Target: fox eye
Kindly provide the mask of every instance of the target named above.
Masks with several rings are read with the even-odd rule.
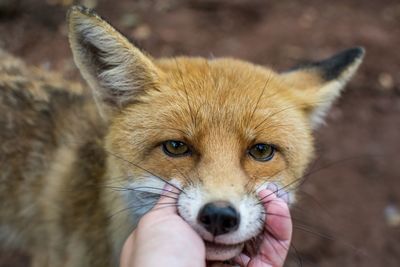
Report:
[[[165,154],[171,157],[176,157],[185,156],[189,154],[190,152],[188,145],[183,142],[174,140],[169,140],[162,143],[162,148]]]
[[[268,161],[272,159],[274,155],[275,151],[275,150],[274,146],[262,143],[260,143],[253,145],[248,151],[249,155],[253,158],[258,161]]]

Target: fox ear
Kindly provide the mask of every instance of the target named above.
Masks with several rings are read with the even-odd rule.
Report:
[[[144,87],[156,86],[157,82],[157,69],[150,58],[146,56],[138,49],[131,44],[128,40],[92,11],[86,8],[79,6],[73,6],[68,13],[68,17],[69,39],[74,59],[83,77],[88,83],[93,90],[98,104],[104,103],[110,107],[120,107],[128,102],[132,101],[135,95],[143,91]]]
[[[322,123],[326,113],[334,101],[340,94],[346,84],[357,70],[362,61],[365,52],[363,48],[357,47],[340,52],[327,59],[321,61],[302,64],[280,75],[286,83],[292,88],[293,92],[299,99],[305,110],[309,115],[312,127],[315,128]]]

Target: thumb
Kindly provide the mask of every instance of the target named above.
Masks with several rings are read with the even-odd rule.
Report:
[[[175,185],[171,182],[166,182],[159,199],[151,211],[151,212],[155,212],[159,215],[175,213],[177,212],[177,203],[181,189],[177,186]]]

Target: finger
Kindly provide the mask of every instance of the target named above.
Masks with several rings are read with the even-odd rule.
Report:
[[[289,208],[287,204],[283,199],[279,198],[272,192],[268,190],[264,190],[260,192],[260,197],[266,197],[263,201],[265,210],[266,212],[265,229],[273,233],[275,238],[282,241],[290,241],[292,234],[292,222]]]
[[[132,262],[132,255],[134,240],[134,231],[128,238],[125,242],[124,246],[123,247],[120,259],[120,267],[130,267]]]
[[[288,206],[283,200],[279,198],[270,190],[264,190],[260,192],[260,196],[263,201],[266,212],[266,218],[264,227],[265,233],[264,237],[261,243],[259,254],[249,262],[249,267],[283,266],[285,260],[289,249],[292,233],[292,223]]]
[[[162,193],[159,199],[151,211],[159,213],[161,216],[161,213],[168,214],[177,212],[177,203],[179,194],[179,190],[175,187],[169,184],[166,184],[163,189]]]

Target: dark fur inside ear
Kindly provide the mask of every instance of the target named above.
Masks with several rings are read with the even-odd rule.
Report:
[[[102,55],[106,54],[106,52],[102,50],[98,47],[96,46],[92,43],[87,41],[82,37],[81,38],[80,36],[79,41],[81,43],[83,52],[87,55],[87,59],[86,60],[91,63],[94,67],[91,71],[92,71],[94,75],[98,75],[104,71],[109,70],[113,68],[113,66],[108,63],[103,59]]]
[[[326,81],[330,81],[339,78],[344,71],[348,69],[355,61],[363,56],[365,52],[364,48],[360,47],[357,47],[349,49],[340,52],[329,58],[321,61],[313,62],[309,62],[303,63],[289,70],[290,71],[305,69],[311,69],[320,72],[322,78]]]
[[[87,61],[93,66],[90,71],[93,76],[98,77],[103,73],[111,70],[117,66],[106,61],[103,57],[107,52],[102,50],[98,47],[93,44],[94,43],[87,42],[83,39],[81,39],[82,49],[87,56]],[[108,104],[115,105],[120,103],[121,99],[126,99],[134,93],[128,90],[119,90],[110,86],[106,94],[102,94],[103,102]],[[97,81],[101,84],[100,80]]]

